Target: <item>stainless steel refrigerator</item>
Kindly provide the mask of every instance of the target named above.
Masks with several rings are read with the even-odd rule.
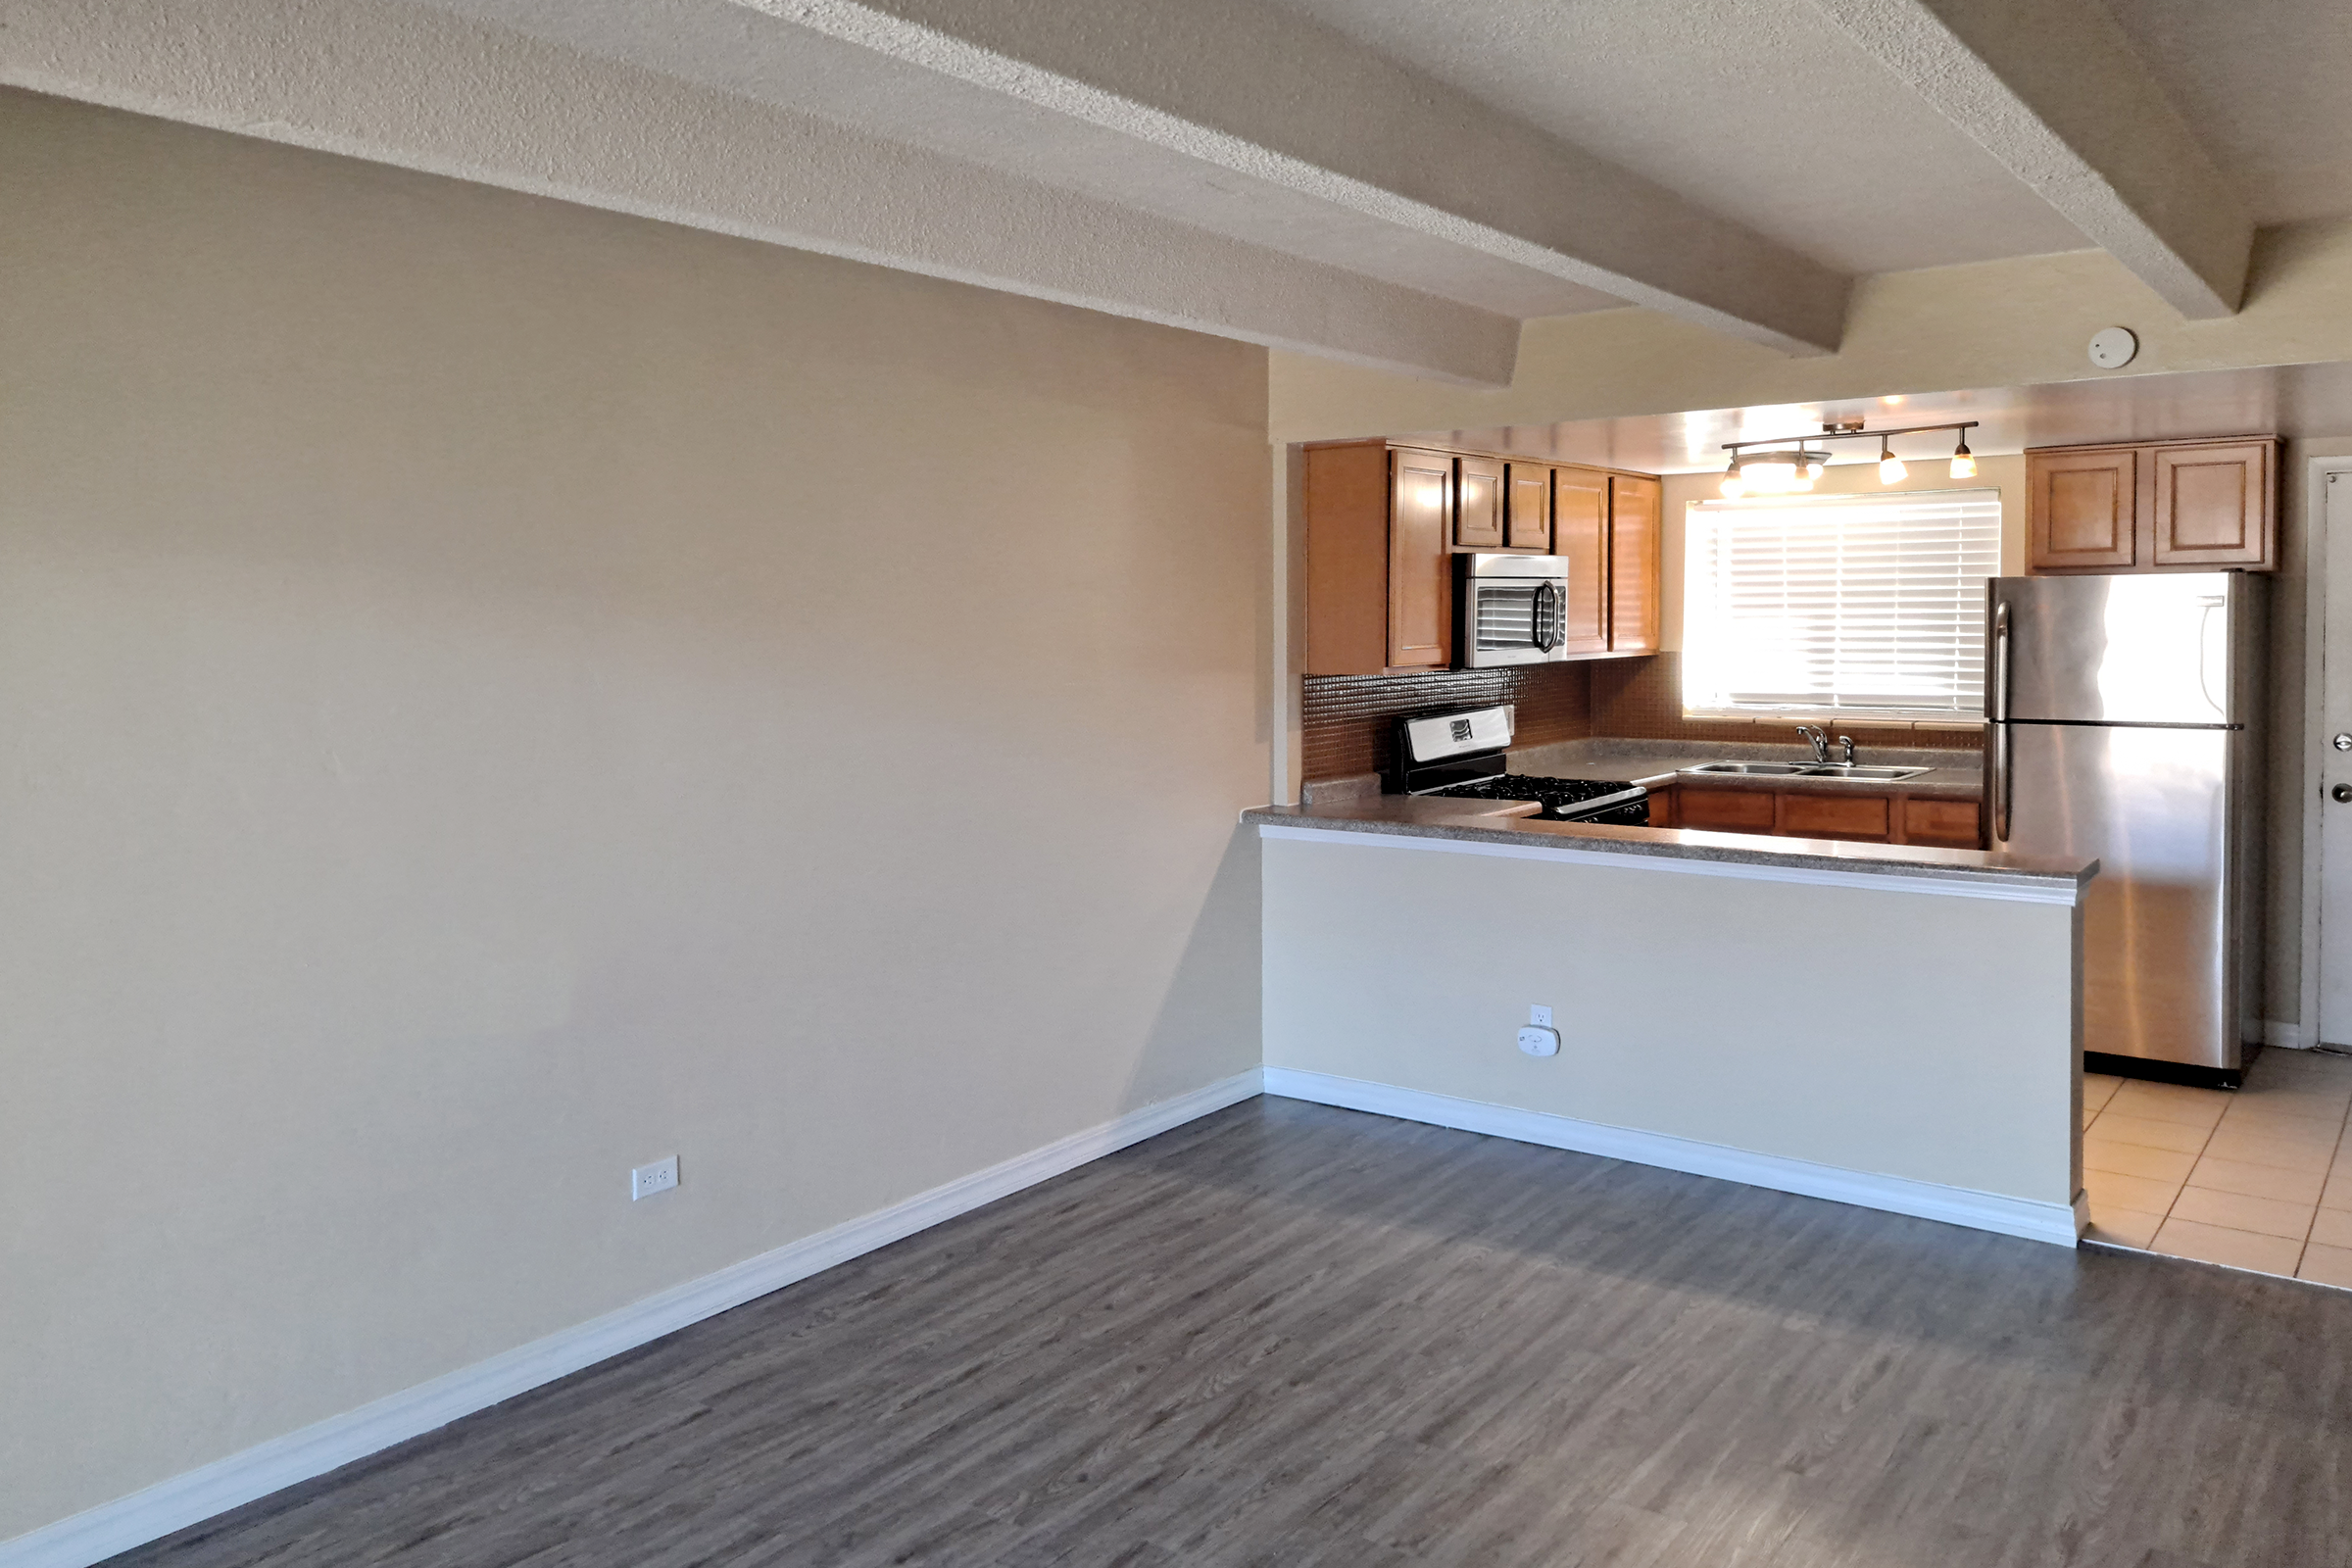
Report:
[[[2101,865],[2083,904],[2084,1051],[2091,1068],[2205,1084],[2235,1085],[2262,1029],[2262,744],[2268,579],[2241,572],[1997,578],[1988,582],[1986,792],[1992,848],[2019,854],[2096,857]]]

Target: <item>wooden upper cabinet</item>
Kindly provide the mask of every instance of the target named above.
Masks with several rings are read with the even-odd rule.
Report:
[[[2257,440],[2232,443],[2157,447],[2152,452],[2154,532],[2152,558],[2154,565],[2193,567],[2269,566],[2273,562],[2275,441]]]
[[[1508,550],[1544,554],[1551,553],[1553,530],[1553,471],[1549,466],[1514,462],[1507,465],[1504,487],[1505,546]]]
[[[2218,442],[2174,442],[2123,447],[2038,449],[2027,453],[2031,569],[2039,572],[2242,568],[2269,570],[2276,566],[2277,438],[2253,437]]]
[[[1494,552],[1504,549],[1503,463],[1496,459],[1464,456],[1458,460],[1459,475],[1453,547],[1465,551]]]
[[[1593,654],[1608,652],[1609,474],[1565,466],[1554,471],[1554,553],[1569,562],[1565,630],[1567,653]]]
[[[2129,447],[2034,452],[2027,455],[2032,562],[2034,571],[2077,570],[2110,571],[2135,565],[2138,507],[2137,453]]]
[[[1452,573],[1446,534],[1453,514],[1454,459],[1446,455],[1398,448],[1391,450],[1392,478],[1388,561],[1387,666],[1393,668],[1445,667],[1450,662]],[[1489,491],[1499,501],[1499,464]]]
[[[1655,478],[1362,441],[1309,445],[1302,450],[1303,628],[1299,672],[1311,675],[1375,675],[1450,668],[1455,637],[1455,556],[1466,548],[1558,554],[1569,562],[1564,653],[1581,659],[1654,652],[1659,645],[1659,535],[1661,485]]]
[[[1303,673],[1376,675],[1395,668],[1444,667],[1450,660],[1451,594],[1449,546],[1454,477],[1450,455],[1392,450],[1383,441],[1308,447],[1303,454]]]
[[[1661,632],[1660,553],[1662,486],[1657,479],[1613,475],[1609,479],[1610,508],[1609,618],[1608,648],[1611,653],[1652,652],[1659,647]]]

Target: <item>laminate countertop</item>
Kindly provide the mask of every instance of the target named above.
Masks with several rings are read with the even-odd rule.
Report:
[[[1886,876],[1890,881],[1957,881],[1979,895],[2072,903],[2099,866],[2095,859],[2019,856],[2005,853],[1682,829],[1636,828],[1540,819],[1536,804],[1420,797],[1370,796],[1298,806],[1269,806],[1244,811],[1242,822],[1281,830],[1314,830],[1615,857],[1659,858],[1749,865],[1788,873],[1788,880],[1817,880],[1820,872]]]
[[[1507,770],[1521,774],[1640,782],[1657,788],[1670,784],[1832,794],[1887,794],[1981,801],[1983,794],[1983,757],[1977,750],[1862,748],[1856,761],[1866,765],[1926,766],[1929,772],[1896,781],[1796,776],[1681,775],[1679,769],[1717,760],[1806,763],[1814,760],[1806,748],[1777,745],[1663,742],[1624,739],[1597,739],[1514,750],[1506,755]]]
[[[1924,766],[1928,772],[1898,781],[1793,776],[1680,775],[1679,769],[1714,760],[1810,762],[1808,749],[1788,745],[1676,742],[1624,738],[1598,738],[1513,749],[1504,755],[1506,771],[1524,775],[1642,783],[1653,788],[1701,783],[1704,787],[1835,794],[1905,795],[1978,801],[1983,798],[1983,753],[1953,748],[1863,748],[1856,760],[1866,765]],[[1377,772],[1308,782],[1302,794],[1310,805],[1380,797],[1384,783]]]

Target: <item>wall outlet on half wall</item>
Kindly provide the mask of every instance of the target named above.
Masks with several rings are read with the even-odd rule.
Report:
[[[632,1201],[676,1188],[679,1183],[677,1156],[672,1155],[656,1162],[632,1169],[630,1194]]]
[[[1529,1023],[1534,1026],[1550,1029],[1553,1025],[1553,1010],[1549,1005],[1540,1004],[1531,1004],[1529,1011]]]

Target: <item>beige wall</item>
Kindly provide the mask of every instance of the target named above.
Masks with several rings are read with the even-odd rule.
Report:
[[[595,1315],[1259,1061],[1255,849],[1233,820],[1265,793],[1265,356],[1237,344],[20,94],[0,102],[0,1161],[10,1198],[0,1224],[0,1540]],[[683,1189],[631,1205],[627,1168],[675,1152]]]
[[[1801,885],[1583,860],[1542,860],[1416,847],[1272,838],[1264,846],[1266,1063],[2047,1204],[2066,1205],[2073,1196],[2077,947],[2072,906],[1876,888]],[[1520,1054],[1514,1037],[1534,1004],[1552,1005],[1563,1049],[1549,1059]],[[1448,911],[1443,918],[1399,918],[1408,910]]]

